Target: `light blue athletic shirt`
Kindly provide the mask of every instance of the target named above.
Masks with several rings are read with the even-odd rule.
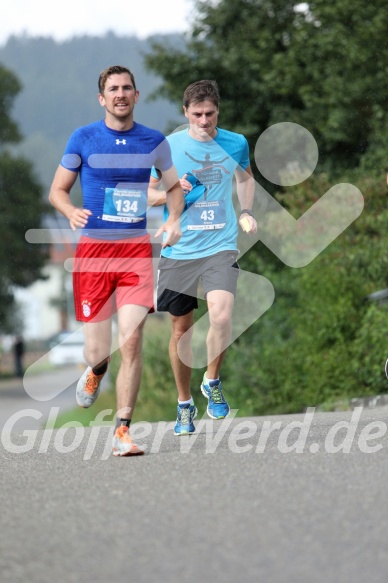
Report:
[[[243,135],[217,128],[217,134],[213,140],[204,142],[193,139],[188,133],[188,129],[169,135],[167,139],[170,145],[173,162],[180,179],[186,174],[193,187],[192,191],[185,196],[185,209],[181,219],[182,237],[177,243],[162,250],[162,255],[174,259],[193,259],[209,256],[224,250],[236,250],[238,230],[237,221],[232,202],[232,182],[235,170],[245,171],[249,164],[249,150],[247,140]],[[157,173],[153,167],[152,175],[157,178]],[[165,219],[169,213],[165,205]]]

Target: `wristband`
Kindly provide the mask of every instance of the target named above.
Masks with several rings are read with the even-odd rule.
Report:
[[[240,216],[245,213],[246,214],[251,215],[249,216],[254,217],[253,212],[251,210],[247,209],[242,209],[240,213]]]

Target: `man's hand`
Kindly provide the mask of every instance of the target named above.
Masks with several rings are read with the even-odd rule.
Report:
[[[167,237],[162,243],[162,249],[167,248],[165,247],[171,246],[178,242],[182,235],[180,227],[180,220],[172,220],[168,219],[158,230],[155,235],[155,237],[160,236],[163,232],[167,233]]]
[[[248,233],[250,235],[254,235],[257,231],[257,225],[256,221],[252,216],[247,213],[242,213],[239,218],[239,223],[244,232]]]
[[[87,209],[82,209],[74,207],[68,217],[69,222],[72,230],[76,230],[76,228],[84,228],[88,221],[88,217],[92,215],[91,211]]]
[[[183,175],[184,176],[180,179],[180,183],[183,191],[185,195],[189,193],[192,189],[193,187],[191,183],[187,180],[187,173]]]

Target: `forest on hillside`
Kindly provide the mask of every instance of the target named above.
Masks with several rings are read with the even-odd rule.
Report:
[[[97,82],[99,74],[104,68],[113,64],[121,64],[133,70],[140,95],[140,100],[136,108],[136,121],[165,132],[169,127],[182,123],[182,116],[178,107],[166,98],[148,99],[160,83],[160,77],[145,69],[144,56],[149,52],[151,39],[163,42],[165,38],[176,47],[183,45],[180,35],[163,35],[142,40],[132,36],[120,38],[111,32],[102,37],[83,36],[59,43],[51,38],[20,36],[11,37],[5,45],[0,47],[0,64],[14,73],[21,84],[21,90],[15,99],[12,116],[18,125],[24,140],[13,148],[15,153],[23,155],[33,162],[38,178],[47,190],[50,184],[68,138],[75,128],[90,123],[103,116],[103,112],[97,100]]]

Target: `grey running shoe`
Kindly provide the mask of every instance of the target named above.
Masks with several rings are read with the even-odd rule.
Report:
[[[131,438],[129,434],[129,427],[123,425],[116,428],[114,436],[112,442],[112,452],[114,456],[124,456],[143,455],[144,451],[135,444]]]
[[[79,380],[77,385],[76,394],[76,401],[80,407],[87,408],[91,406],[96,400],[99,394],[100,390],[100,385],[101,381],[105,374],[95,375],[91,367],[89,365]]]

